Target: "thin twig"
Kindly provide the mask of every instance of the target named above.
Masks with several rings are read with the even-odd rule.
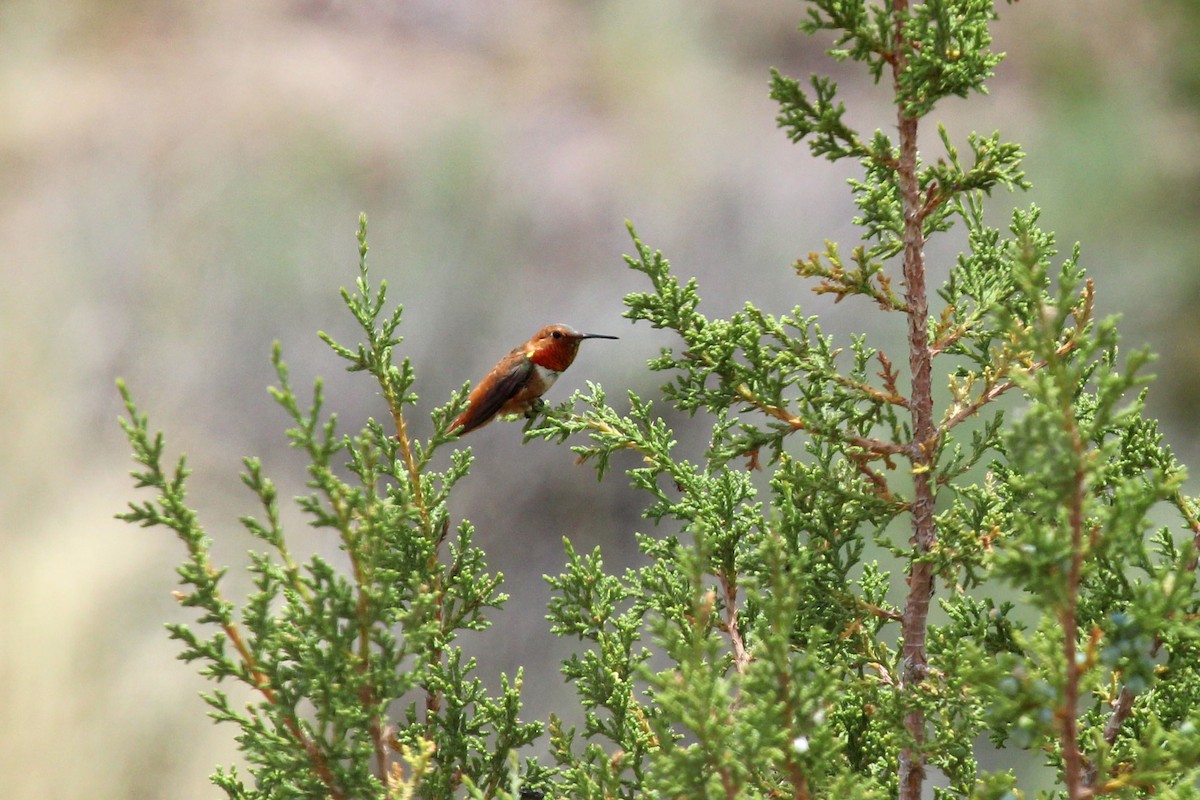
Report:
[[[1017,385],[1011,378],[997,382],[986,384],[984,389],[974,401],[959,408],[939,425],[937,434],[940,438],[947,432],[976,414],[984,406],[994,401]],[[1060,358],[1074,351],[1078,346],[1078,340],[1073,335],[1055,350],[1055,356]],[[1041,360],[1021,368],[1031,374],[1045,368],[1047,361]],[[1007,367],[991,378],[992,382],[1010,372]]]
[[[1179,490],[1172,495],[1171,501],[1181,513],[1193,533],[1193,554],[1187,565],[1188,571],[1195,572],[1200,561],[1200,521],[1189,505],[1187,499]]]
[[[857,608],[864,610],[872,616],[892,622],[901,622],[904,616],[898,612],[890,610],[855,597]]]
[[[789,425],[794,430],[805,430],[809,427],[804,420],[791,414],[781,407],[767,403],[761,399],[745,384],[740,384],[734,389],[739,398],[766,414],[782,421]]]
[[[396,439],[407,472],[410,489],[419,517],[422,531],[433,543],[427,565],[429,573],[433,574],[433,583],[429,592],[436,598],[434,617],[439,629],[444,625],[444,613],[445,595],[438,563],[440,546],[445,537],[445,531],[434,531],[430,514],[424,496],[420,471],[414,457],[399,398],[389,380],[381,380],[381,385],[397,430]],[[440,693],[431,689],[426,692],[425,710],[427,727],[432,727],[433,719],[440,710],[441,704]],[[429,657],[429,664],[441,663],[442,648],[435,646]]]
[[[408,474],[410,489],[421,520],[423,529],[431,536],[429,512],[424,498],[420,472],[413,455],[405,421],[399,402],[391,388],[385,380],[384,392],[397,430],[396,437],[403,461]]]
[[[912,451],[912,444],[900,444],[854,434],[846,434],[843,439],[846,443],[862,450],[873,457],[872,460],[882,459],[892,455],[905,455]]]
[[[844,455],[867,480],[872,485],[875,495],[886,502],[894,505],[900,502],[892,492],[885,476],[880,472],[874,469],[869,465],[872,455],[867,453],[861,453],[850,450],[845,450]],[[885,461],[889,466],[893,465],[884,456]]]
[[[865,383],[852,380],[840,375],[834,375],[833,379],[835,383],[864,395],[869,400],[876,403],[893,405],[908,408],[908,400],[894,391],[882,391]]]
[[[716,575],[723,589],[725,609],[725,619],[719,624],[729,636],[734,656],[734,666],[739,676],[744,676],[750,658],[738,625],[737,615],[738,611],[737,605],[738,595],[736,580],[721,572]]]

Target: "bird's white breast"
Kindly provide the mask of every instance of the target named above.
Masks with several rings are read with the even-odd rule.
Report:
[[[561,373],[534,363],[533,366],[538,378],[543,384],[545,389],[550,389]]]

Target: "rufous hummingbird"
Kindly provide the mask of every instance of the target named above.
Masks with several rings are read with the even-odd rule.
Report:
[[[515,348],[498,363],[470,393],[467,408],[453,422],[448,431],[462,435],[485,425],[498,415],[521,413],[530,418],[545,404],[541,397],[574,360],[582,340],[592,338],[618,339],[616,336],[581,333],[568,326],[559,324],[543,327],[527,342]]]

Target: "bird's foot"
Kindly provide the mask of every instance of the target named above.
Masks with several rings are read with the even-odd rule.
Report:
[[[539,398],[531,403],[529,409],[525,412],[526,422],[522,429],[523,434],[527,434],[530,429],[535,425],[539,413],[546,407],[546,402]]]
[[[526,418],[531,420],[539,414],[546,406],[546,402],[541,398],[536,398],[530,403],[530,407],[526,410],[525,415]]]

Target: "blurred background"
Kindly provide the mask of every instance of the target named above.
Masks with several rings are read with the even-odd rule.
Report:
[[[892,128],[887,92],[822,56],[830,41],[794,32],[805,7],[791,0],[573,0],[284,0],[177,3],[160,0],[6,0],[0,4],[0,441],[0,796],[7,798],[216,797],[206,778],[217,764],[238,763],[230,729],[213,726],[196,694],[206,687],[167,639],[161,623],[193,619],[170,599],[182,546],[165,531],[136,529],[112,519],[135,495],[113,378],[124,376],[155,428],[166,430],[169,459],[188,453],[192,498],[223,562],[240,564],[251,542],[236,519],[257,509],[238,479],[242,455],[259,455],[286,497],[303,492],[304,460],[286,446],[284,414],[269,399],[271,341],[280,340],[298,388],[321,375],[346,431],[387,413],[370,380],[348,373],[314,334],[319,328],[352,345],[359,337],[337,293],[355,278],[357,215],[369,214],[372,273],[405,308],[403,352],[414,361],[423,406],[410,415],[417,435],[429,435],[428,411],[545,323],[560,322],[622,339],[588,344],[548,399],[558,402],[589,379],[601,382],[618,409],[627,387],[653,399],[663,378],[644,367],[673,337],[621,319],[623,294],[649,288],[620,258],[632,249],[624,220],[700,284],[706,314],[727,315],[749,300],[776,314],[800,304],[832,335],[896,332],[865,305],[813,296],[788,266],[829,239],[852,245],[851,165],[816,161],[777,130],[766,86],[770,66],[795,76],[832,71],[842,82],[853,125]],[[1064,0],[1001,6],[995,48],[1008,53],[985,97],[943,103],[935,115],[961,144],[971,129],[1023,143],[1033,192],[991,201],[1000,225],[1014,206],[1037,202],[1065,252],[1079,240],[1104,313],[1122,313],[1124,342],[1160,353],[1149,407],[1184,461],[1200,457],[1200,269],[1200,7],[1191,0]],[[632,531],[652,531],[619,469],[602,484],[563,447],[520,443],[519,425],[495,423],[467,440],[478,460],[457,496],[455,516],[470,518],[512,598],[489,630],[463,642],[489,656],[480,673],[490,686],[525,663],[526,718],[543,718],[571,695],[556,671],[569,646],[546,631],[544,574],[560,571],[564,535],[583,551],[601,545],[611,567],[637,564]],[[670,417],[688,457],[698,457],[709,432],[704,420]],[[336,550],[288,509],[299,552]],[[935,285],[947,272],[957,245],[951,240],[930,253]],[[937,157],[933,124],[924,129],[925,155]],[[234,569],[231,592],[246,585]]]

